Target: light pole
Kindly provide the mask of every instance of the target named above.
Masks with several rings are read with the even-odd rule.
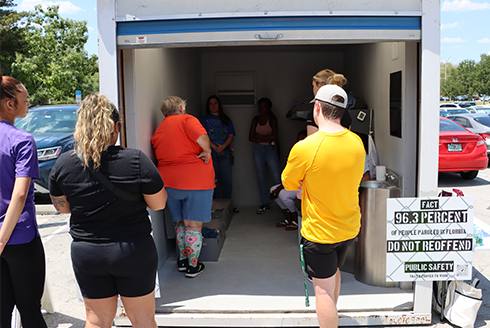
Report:
[[[445,61],[445,85],[446,87],[447,75],[447,64],[448,60],[452,57],[450,55]],[[445,100],[446,102],[446,97]]]

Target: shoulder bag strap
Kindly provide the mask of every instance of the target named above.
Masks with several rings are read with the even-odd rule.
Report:
[[[98,170],[93,170],[93,169],[89,167],[90,172],[110,191],[116,195],[121,198],[129,201],[138,202],[143,200],[143,196],[137,196],[126,192],[118,188],[113,184]]]
[[[86,168],[112,193],[121,198],[130,201],[137,202],[142,201],[144,200],[142,196],[137,196],[126,192],[118,188],[107,179],[99,170],[95,170],[90,167]],[[81,156],[77,153],[76,153],[79,159],[82,161],[82,160]]]

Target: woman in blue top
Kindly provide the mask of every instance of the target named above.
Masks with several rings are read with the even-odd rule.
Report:
[[[231,199],[232,192],[231,153],[230,146],[235,136],[235,132],[233,124],[229,117],[224,112],[220,101],[217,96],[213,95],[208,98],[206,105],[207,114],[200,119],[201,123],[206,130],[211,141],[212,157],[216,180],[216,187],[214,193],[214,198]],[[217,187],[221,184],[221,190]]]
[[[45,277],[45,256],[38,229],[34,201],[34,187],[32,179],[39,178],[38,163],[36,145],[32,136],[14,126],[15,119],[25,117],[30,105],[26,88],[18,80],[4,75],[1,79],[0,97],[0,244],[0,327],[11,327],[11,315],[15,304],[20,313],[23,328],[47,327],[41,313],[41,298],[43,293]]]

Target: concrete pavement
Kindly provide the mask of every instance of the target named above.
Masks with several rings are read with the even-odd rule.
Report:
[[[55,313],[51,314],[45,314],[44,317],[49,328],[81,328],[85,326],[85,312],[83,303],[78,300],[77,291],[77,287],[71,264],[69,244],[71,240],[68,231],[68,226],[69,214],[57,214],[52,205],[37,205],[38,212],[37,217],[40,230],[46,255],[47,282],[52,303]]]
[[[52,205],[37,205],[38,215],[38,221],[47,259],[47,278],[55,313],[44,315],[49,328],[80,328],[85,326],[85,315],[83,303],[78,300],[76,283],[71,266],[69,245],[71,240],[68,231],[69,214],[57,214]],[[451,190],[451,188],[462,189],[466,196],[473,196],[475,200],[475,217],[490,225],[490,212],[489,208],[490,202],[488,195],[490,195],[490,168],[480,172],[479,177],[471,181],[461,179],[459,175],[441,174],[439,180],[439,189]],[[486,327],[490,325],[490,251],[476,251],[473,256],[473,276],[479,278],[481,282],[479,286],[483,291],[483,297],[484,301],[476,321],[475,327]],[[439,316],[434,313],[432,324],[425,327],[449,328],[453,326],[445,321],[440,323]]]

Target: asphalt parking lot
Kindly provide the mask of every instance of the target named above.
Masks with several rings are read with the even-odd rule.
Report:
[[[78,298],[76,283],[71,266],[69,250],[70,238],[68,231],[69,214],[56,214],[52,205],[47,205],[48,201],[46,197],[37,198],[38,222],[45,249],[47,261],[47,276],[50,294],[55,312],[51,314],[47,313],[44,316],[49,328],[80,328],[85,326],[85,316],[83,303]],[[473,215],[490,226],[490,169],[481,170],[476,180],[462,180],[459,174],[443,173],[439,174],[439,191],[443,189],[449,191],[455,188],[462,190],[465,195],[474,197],[475,210]],[[484,302],[479,311],[475,327],[483,327],[490,326],[490,251],[475,251],[473,255],[473,276],[479,278],[481,282],[479,286],[483,291]],[[424,327],[450,328],[454,327],[445,321],[441,322],[438,315],[434,314],[432,324]]]

